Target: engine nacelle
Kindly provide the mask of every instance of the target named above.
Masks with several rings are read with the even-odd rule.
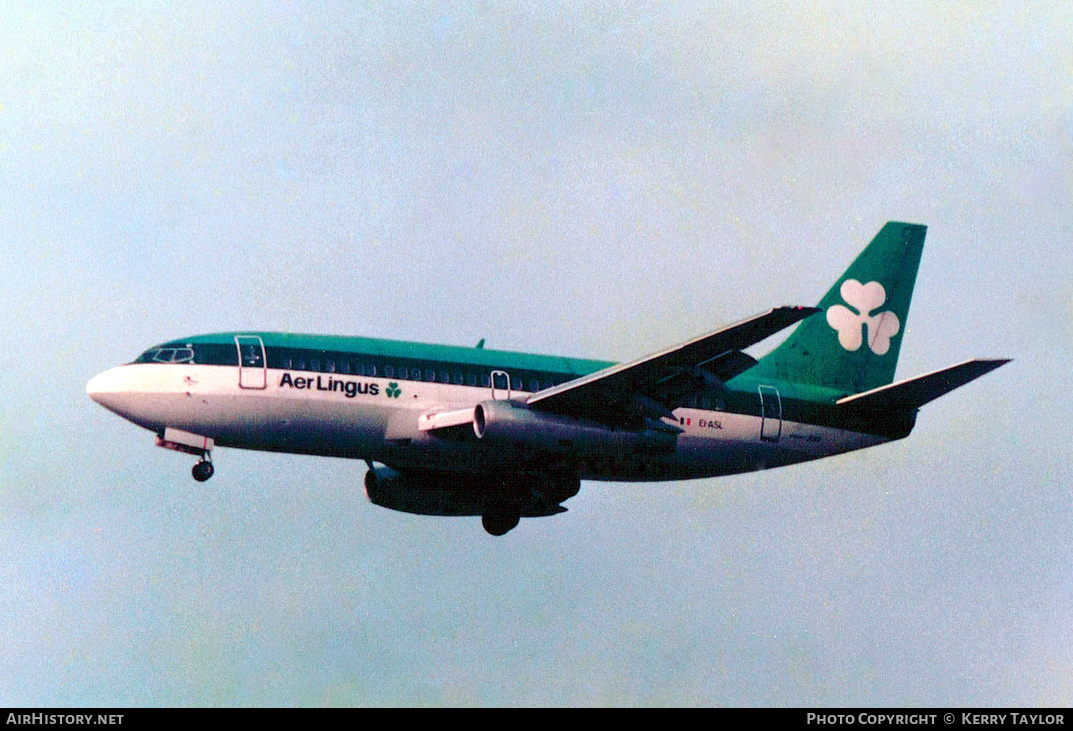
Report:
[[[371,503],[391,509],[412,514],[450,516],[481,516],[486,498],[483,491],[474,488],[472,482],[459,475],[423,473],[404,474],[384,465],[375,465],[365,474],[365,492]]]
[[[517,406],[507,401],[486,401],[476,405],[474,413],[474,432],[478,439],[494,443],[516,444],[556,452],[612,452],[620,454],[665,454],[675,452],[677,434],[652,429],[640,430],[618,429],[599,423],[573,417],[540,412]]]
[[[507,474],[483,475],[443,472],[423,472],[403,473],[383,465],[374,465],[365,475],[365,489],[368,499],[375,505],[402,512],[421,515],[454,516],[483,516],[491,505],[507,502],[516,506],[521,517],[542,517],[556,514],[566,510],[558,504],[577,494],[580,482],[576,476],[560,474]]]

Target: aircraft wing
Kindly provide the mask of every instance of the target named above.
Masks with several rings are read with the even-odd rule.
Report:
[[[598,418],[629,404],[650,415],[669,415],[670,410],[660,404],[659,392],[673,387],[676,379],[725,381],[751,367],[756,361],[740,351],[818,312],[818,307],[779,307],[656,353],[625,363],[616,365],[574,380],[532,394],[527,402],[531,408],[565,414]]]

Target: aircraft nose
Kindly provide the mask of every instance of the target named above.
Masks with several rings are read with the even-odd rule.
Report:
[[[90,379],[86,386],[86,391],[88,396],[97,403],[101,403],[101,397],[106,392],[105,385],[108,371],[99,374]]]
[[[159,377],[156,373],[147,374],[144,367],[133,365],[123,365],[105,371],[92,378],[86,385],[87,395],[94,401],[110,411],[132,422],[148,429],[159,430],[163,429],[167,421],[167,399],[161,392]]]
[[[86,392],[91,399],[104,407],[114,411],[118,410],[118,398],[125,392],[129,390],[120,368],[112,368],[93,377],[86,385]]]

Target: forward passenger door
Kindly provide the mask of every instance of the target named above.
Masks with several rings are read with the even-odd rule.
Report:
[[[245,389],[265,389],[267,381],[266,364],[266,355],[262,339],[258,336],[248,335],[240,335],[235,337],[239,358],[239,387]]]

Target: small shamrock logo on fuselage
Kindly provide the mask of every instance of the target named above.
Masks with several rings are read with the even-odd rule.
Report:
[[[885,289],[879,282],[873,281],[863,285],[858,280],[848,279],[841,285],[840,294],[844,301],[855,309],[851,309],[840,304],[832,306],[827,310],[826,317],[828,324],[837,331],[840,345],[847,351],[857,351],[863,342],[863,328],[867,328],[867,342],[872,352],[878,355],[886,354],[889,350],[891,338],[900,331],[900,321],[893,311],[886,311],[870,314],[884,304],[886,297]]]
[[[396,382],[390,382],[387,387],[385,393],[390,398],[398,398],[401,394],[401,390]]]

